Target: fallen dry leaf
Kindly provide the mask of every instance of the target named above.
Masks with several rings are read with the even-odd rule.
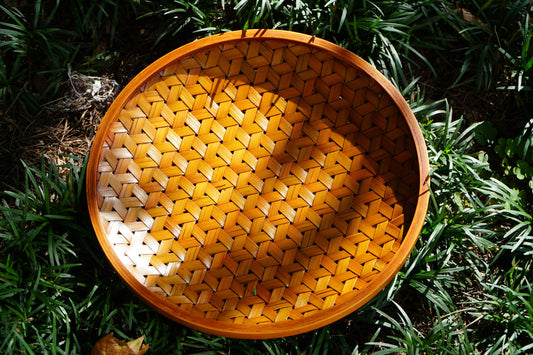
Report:
[[[143,344],[144,336],[138,338],[129,342],[118,339],[113,336],[113,333],[110,333],[98,341],[93,348],[90,355],[142,355],[148,350],[149,346],[148,344]]]
[[[480,18],[471,13],[468,9],[464,8],[459,8],[456,10],[461,18],[465,21],[469,22],[473,24],[480,25],[484,30],[488,30],[489,28],[487,24],[483,22]]]

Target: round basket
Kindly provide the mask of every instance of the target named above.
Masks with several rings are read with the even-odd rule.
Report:
[[[88,208],[97,237],[109,261],[128,286],[146,303],[174,321],[211,334],[243,338],[266,338],[287,336],[309,331],[344,317],[366,303],[387,285],[407,259],[421,231],[428,205],[428,160],[424,140],[410,108],[395,88],[373,67],[349,51],[316,37],[284,31],[246,30],[209,37],[184,46],[160,58],[134,78],[117,97],[101,123],[90,153],[87,177]]]

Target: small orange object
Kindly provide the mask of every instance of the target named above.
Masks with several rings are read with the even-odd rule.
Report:
[[[112,333],[110,333],[96,343],[91,352],[91,355],[142,355],[148,350],[149,346],[148,344],[143,344],[144,336],[138,338],[129,342],[128,342],[115,338]]]
[[[218,335],[243,338],[283,337],[309,331],[336,321],[362,306],[386,286],[405,262],[417,240],[427,212],[429,167],[425,143],[417,122],[407,103],[393,85],[368,63],[349,51],[317,37],[278,30],[246,30],[208,37],[186,45],[160,58],[134,78],[116,98],[100,125],[90,154],[87,177],[87,198],[92,223],[105,254],[124,281],[146,303],[169,318],[196,329]]]

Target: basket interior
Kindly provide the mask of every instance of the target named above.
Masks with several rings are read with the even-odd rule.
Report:
[[[305,44],[279,40],[248,39],[204,48],[172,62],[144,83],[121,109],[108,127],[100,152],[97,173],[97,201],[100,223],[106,239],[123,266],[147,290],[182,312],[223,323],[222,327],[240,324],[255,326],[299,319],[347,302],[364,289],[384,270],[395,255],[410,225],[417,201],[420,183],[417,155],[412,135],[404,117],[388,93],[365,72],[327,52]]]

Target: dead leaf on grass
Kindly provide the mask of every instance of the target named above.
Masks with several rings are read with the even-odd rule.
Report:
[[[110,333],[98,341],[93,348],[90,355],[142,355],[148,350],[149,346],[148,344],[143,344],[144,336],[138,338],[129,342],[118,339],[113,336],[113,333]]]

